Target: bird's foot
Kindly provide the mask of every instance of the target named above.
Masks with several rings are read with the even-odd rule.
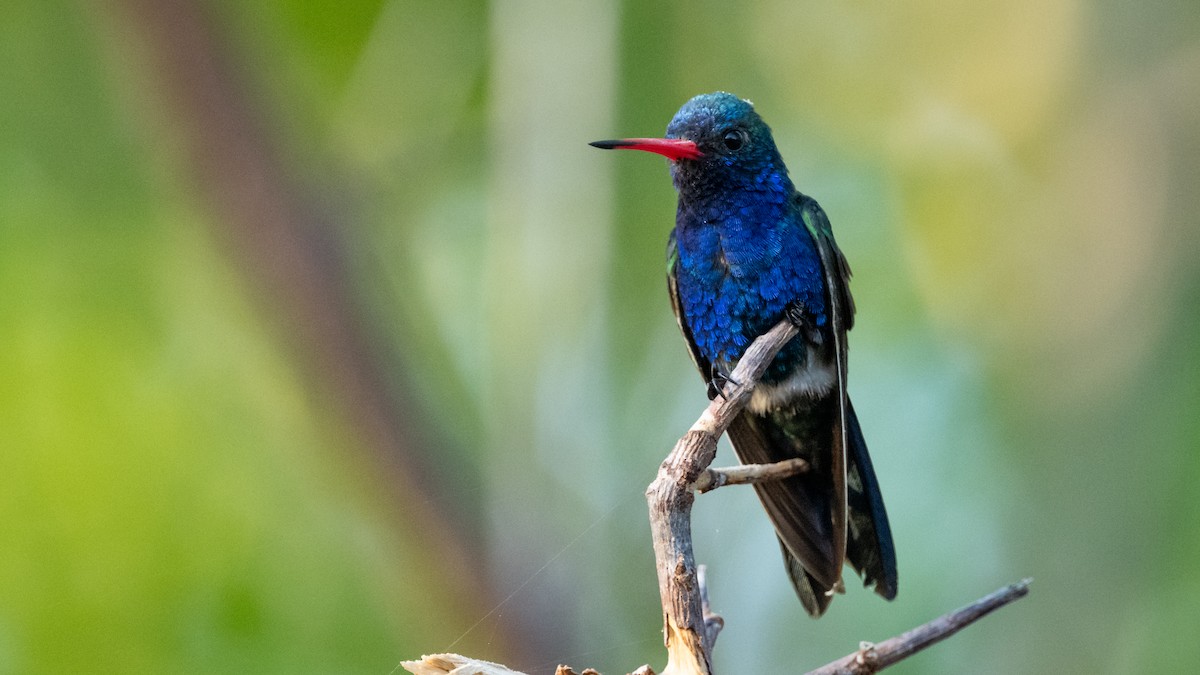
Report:
[[[715,364],[712,364],[710,368],[710,378],[707,384],[707,392],[709,400],[714,400],[719,396],[723,397],[723,391],[726,385],[731,383],[736,386],[740,386],[740,383],[733,380]]]
[[[824,339],[814,316],[808,310],[804,302],[799,300],[789,302],[785,309],[785,315],[790,322],[810,344],[821,344]]]

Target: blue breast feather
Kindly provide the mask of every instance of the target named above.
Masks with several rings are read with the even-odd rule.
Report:
[[[801,301],[818,327],[827,326],[825,285],[819,254],[796,209],[784,203],[771,208],[723,208],[719,205],[679,212],[677,219],[676,237],[678,252],[677,285],[681,310],[701,356],[728,371],[750,343],[783,318],[786,307],[793,301]],[[762,379],[768,383],[779,383],[806,361],[805,341],[796,338],[780,352]]]

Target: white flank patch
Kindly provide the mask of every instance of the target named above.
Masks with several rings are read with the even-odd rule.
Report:
[[[798,371],[782,383],[771,385],[760,383],[753,392],[747,407],[753,413],[764,414],[801,396],[808,398],[818,398],[827,394],[836,384],[836,370],[833,362],[818,362],[811,358],[806,368]]]

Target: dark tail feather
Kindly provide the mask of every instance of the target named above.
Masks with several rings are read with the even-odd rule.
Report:
[[[848,430],[848,530],[847,557],[852,567],[863,577],[865,586],[874,586],[875,591],[887,600],[893,600],[897,591],[897,573],[895,553],[887,515],[862,432],[852,406],[847,407]],[[820,617],[832,601],[832,589],[812,577],[781,540],[786,569],[798,596],[807,612],[814,617]]]
[[[756,491],[774,525],[780,541],[787,573],[806,611],[815,618],[822,615],[832,600],[832,593],[840,590],[840,571],[844,561],[833,559],[830,499],[833,491],[827,458],[812,451],[830,441],[827,435],[822,440],[818,428],[828,429],[829,407],[835,399],[831,398],[808,409],[782,409],[763,414],[742,411],[727,431],[742,463],[768,463],[803,455],[812,464],[809,472],[783,480],[755,484]],[[891,601],[896,594],[897,580],[895,554],[887,516],[863,435],[852,406],[847,407],[847,483],[848,525],[847,558],[851,565],[878,594]]]
[[[796,593],[807,613],[816,618],[821,617],[832,601],[833,595],[833,589],[812,577],[796,557],[792,555],[784,541],[780,538],[780,544],[787,573]]]
[[[728,433],[738,456],[743,463],[770,463],[802,455],[811,462],[812,471],[785,479],[755,484],[755,488],[780,540],[788,573],[805,608],[812,615],[819,616],[830,603],[829,590],[838,584],[843,561],[834,559],[830,504],[832,487],[827,460],[811,454],[811,447],[806,447],[810,434],[794,425],[799,421],[811,419],[810,412],[784,409],[760,415],[744,410],[730,426]]]
[[[863,435],[853,408],[847,399],[848,441],[848,531],[847,557],[853,568],[863,577],[865,586],[874,585],[876,593],[891,601],[897,593],[897,570],[894,546],[885,508]]]

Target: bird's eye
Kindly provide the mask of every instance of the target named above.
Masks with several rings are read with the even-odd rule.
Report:
[[[726,131],[723,137],[723,143],[728,150],[735,151],[741,149],[747,140],[745,132],[739,129]]]

